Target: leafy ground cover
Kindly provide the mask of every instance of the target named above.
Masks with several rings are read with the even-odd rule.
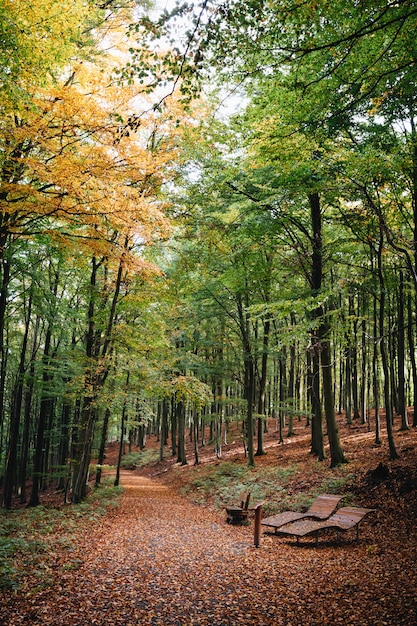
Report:
[[[81,561],[74,555],[81,536],[104,515],[111,509],[118,506],[118,499],[121,494],[121,488],[114,488],[108,481],[103,487],[92,493],[87,501],[75,506],[63,506],[62,497],[47,495],[45,505],[34,508],[22,508],[10,511],[0,508],[0,589],[16,590],[30,584],[31,589],[50,587],[53,584],[57,568],[61,565],[63,570],[76,569]]]
[[[246,625],[285,626],[350,624],[354,626],[417,625],[416,589],[417,431],[395,432],[401,458],[389,462],[386,443],[376,447],[366,425],[345,426],[341,421],[340,432],[349,463],[331,471],[327,462],[319,464],[309,453],[309,433],[303,424],[298,423],[295,436],[279,445],[272,424],[266,439],[267,455],[256,458],[256,468],[248,468],[239,439],[224,446],[222,459],[217,459],[211,446],[201,449],[201,464],[194,467],[190,443],[190,464],[180,467],[168,453],[161,464],[154,460],[134,470],[123,470],[121,480],[124,492],[119,506],[108,509],[106,515],[79,515],[75,527],[63,528],[51,512],[48,575],[37,561],[30,562],[18,587],[3,589],[0,595],[0,624],[15,626],[21,624],[70,625],[212,625],[217,626]],[[359,543],[353,533],[323,536],[316,547],[310,538],[299,543],[263,532],[259,549],[253,543],[253,523],[244,527],[226,525],[223,504],[232,502],[243,489],[250,489],[255,499],[265,498],[264,514],[291,508],[299,510],[309,504],[316,494],[326,491],[344,494],[344,502],[378,509],[362,526]],[[42,539],[39,522],[33,529],[34,540]],[[45,509],[38,509],[29,513],[45,520]],[[111,464],[117,450],[109,449],[107,462]],[[157,448],[158,443],[150,438],[148,448]]]

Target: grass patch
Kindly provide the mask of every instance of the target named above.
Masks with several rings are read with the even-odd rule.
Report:
[[[251,491],[251,502],[267,499],[279,492],[284,492],[285,486],[298,469],[296,465],[284,468],[278,467],[251,468],[245,465],[227,462],[194,470],[194,474],[188,486],[182,490],[196,502],[205,505],[209,500],[218,508],[222,508],[227,504],[238,502],[241,492]]]
[[[137,469],[143,466],[153,462],[157,461],[159,457],[159,452],[155,449],[146,449],[144,450],[127,454],[122,457],[121,464],[121,468],[131,470]]]
[[[275,514],[286,510],[305,511],[318,495],[325,493],[346,493],[343,500],[343,505],[352,504],[352,497],[346,492],[353,476],[347,467],[341,467],[329,476],[329,470],[319,465],[314,461],[309,464],[301,464],[294,463],[287,466],[264,466],[251,468],[244,464],[226,461],[212,465],[193,468],[188,484],[181,491],[198,504],[205,505],[211,504],[220,510],[229,504],[238,504],[240,493],[249,491],[251,495],[251,502],[264,501],[263,511],[264,516]]]
[[[0,589],[17,589],[25,576],[31,576],[38,581],[38,586],[43,587],[52,585],[57,564],[64,569],[71,568],[76,559],[71,559],[71,553],[76,550],[78,533],[86,526],[97,521],[109,508],[117,506],[122,489],[113,487],[108,483],[104,482],[103,486],[93,490],[87,500],[77,505],[68,505],[60,509],[41,506],[10,511],[0,508]]]

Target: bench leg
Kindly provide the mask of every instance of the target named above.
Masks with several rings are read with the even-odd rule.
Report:
[[[254,541],[255,547],[259,547],[260,543],[261,530],[262,508],[261,504],[260,505],[256,507],[255,512],[254,533]]]

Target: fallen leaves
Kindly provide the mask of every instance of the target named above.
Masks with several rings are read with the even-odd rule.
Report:
[[[89,524],[76,551],[57,563],[51,588],[5,593],[1,595],[0,624],[15,626],[22,624],[64,626],[109,625],[138,626],[319,626],[341,624],[353,626],[409,626],[417,623],[416,584],[417,535],[415,529],[415,505],[416,431],[409,434],[407,469],[392,464],[388,479],[371,484],[365,479],[370,466],[356,464],[356,496],[362,503],[378,507],[376,518],[363,524],[358,544],[349,533],[338,538],[334,534],[322,539],[316,547],[313,541],[296,542],[264,534],[259,549],[253,546],[253,525],[239,527],[225,524],[225,513],[196,505],[179,494],[179,484],[163,485],[143,476],[126,472],[121,476],[125,491],[120,507],[103,519]]]

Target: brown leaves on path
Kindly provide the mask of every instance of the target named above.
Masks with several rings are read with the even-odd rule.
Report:
[[[224,514],[195,505],[172,488],[143,477],[124,472],[121,481],[125,489],[121,505],[100,522],[90,527],[79,550],[79,569],[57,571],[55,584],[49,589],[27,590],[2,596],[1,625],[16,626],[22,624],[63,626],[110,625],[177,626],[200,625],[221,626],[244,625],[285,626],[349,624],[353,626],[412,625],[417,623],[414,594],[417,578],[414,567],[416,552],[415,528],[401,555],[391,551],[378,524],[364,524],[359,544],[350,535],[331,542],[323,538],[317,547],[309,540],[298,546],[292,541],[264,534],[260,548],[253,546],[253,523],[248,527],[227,526]]]

